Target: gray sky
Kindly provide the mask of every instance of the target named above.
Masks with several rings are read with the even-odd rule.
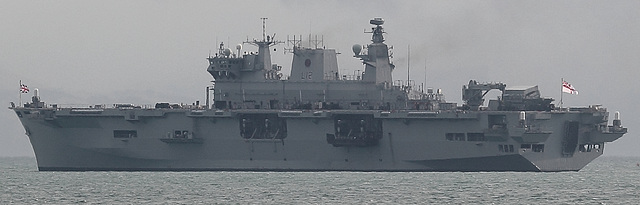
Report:
[[[287,35],[324,35],[324,46],[343,52],[338,57],[340,71],[351,73],[362,68],[361,63],[352,56],[351,45],[370,43],[370,35],[362,32],[370,27],[367,21],[374,17],[384,17],[387,43],[394,46],[395,79],[406,79],[407,59],[411,59],[411,76],[418,83],[423,83],[426,69],[428,86],[443,89],[448,101],[461,103],[461,86],[470,80],[503,82],[509,85],[539,85],[544,96],[560,99],[560,79],[564,78],[579,90],[580,95],[564,95],[565,106],[605,105],[611,113],[620,110],[623,125],[629,127],[629,133],[614,143],[607,144],[605,155],[623,155],[640,156],[640,139],[637,134],[640,127],[640,109],[635,105],[640,99],[639,83],[640,71],[640,1],[449,1],[320,1],[314,0],[252,1],[14,1],[0,0],[0,105],[19,101],[18,84],[20,79],[31,88],[39,88],[43,100],[48,103],[85,105],[121,103],[152,104],[162,101],[190,103],[204,99],[204,88],[213,79],[206,71],[208,54],[217,48],[216,42],[234,45],[248,39],[261,37],[261,17],[268,17],[267,34],[277,33],[277,40],[286,40]],[[15,114],[8,109],[0,110],[0,156],[33,156],[33,151]],[[291,65],[291,54],[282,53],[284,46],[279,46],[273,55],[273,62],[282,65],[287,72]],[[411,45],[411,58],[407,56],[407,45]],[[245,45],[243,50],[257,50],[249,45]],[[30,99],[30,93],[22,99]]]

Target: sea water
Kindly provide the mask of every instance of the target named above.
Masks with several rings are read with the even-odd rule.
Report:
[[[580,171],[544,173],[530,172],[39,172],[34,158],[23,157],[19,158],[0,158],[0,204],[640,204],[640,157],[600,157]]]

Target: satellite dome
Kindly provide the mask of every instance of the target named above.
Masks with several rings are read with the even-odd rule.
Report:
[[[242,48],[242,44],[238,44],[236,47],[237,50],[241,50]]]
[[[232,52],[230,49],[226,48],[225,48],[223,52],[224,56],[228,57],[229,56],[233,53]]]
[[[352,51],[354,52],[354,55],[359,55],[362,49],[362,46],[358,44],[354,44],[352,47]]]

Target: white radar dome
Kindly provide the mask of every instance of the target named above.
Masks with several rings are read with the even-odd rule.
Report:
[[[362,47],[362,46],[358,44],[354,44],[352,47],[352,51],[354,52],[354,55],[359,55],[361,53]]]
[[[232,53],[232,51],[230,49],[226,48],[225,50],[224,48],[223,54],[227,57],[231,55]]]

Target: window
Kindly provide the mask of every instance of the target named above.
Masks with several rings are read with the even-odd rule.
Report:
[[[455,140],[454,139],[454,133],[446,133],[445,137],[446,135],[446,140],[451,141]]]
[[[467,141],[486,141],[486,139],[484,133],[467,133]]]
[[[489,115],[488,118],[488,128],[491,129],[504,128],[506,125],[506,116],[504,115]]]
[[[445,136],[448,141],[465,141],[465,133],[446,133]]]
[[[531,149],[531,144],[521,144],[521,149]]]
[[[114,135],[114,138],[133,138],[137,137],[137,131],[135,130],[115,130],[113,131]]]
[[[499,152],[505,152],[512,153],[516,150],[514,150],[514,146],[512,145],[498,145]]]
[[[533,144],[532,147],[532,151],[535,152],[544,152],[544,144]]]

